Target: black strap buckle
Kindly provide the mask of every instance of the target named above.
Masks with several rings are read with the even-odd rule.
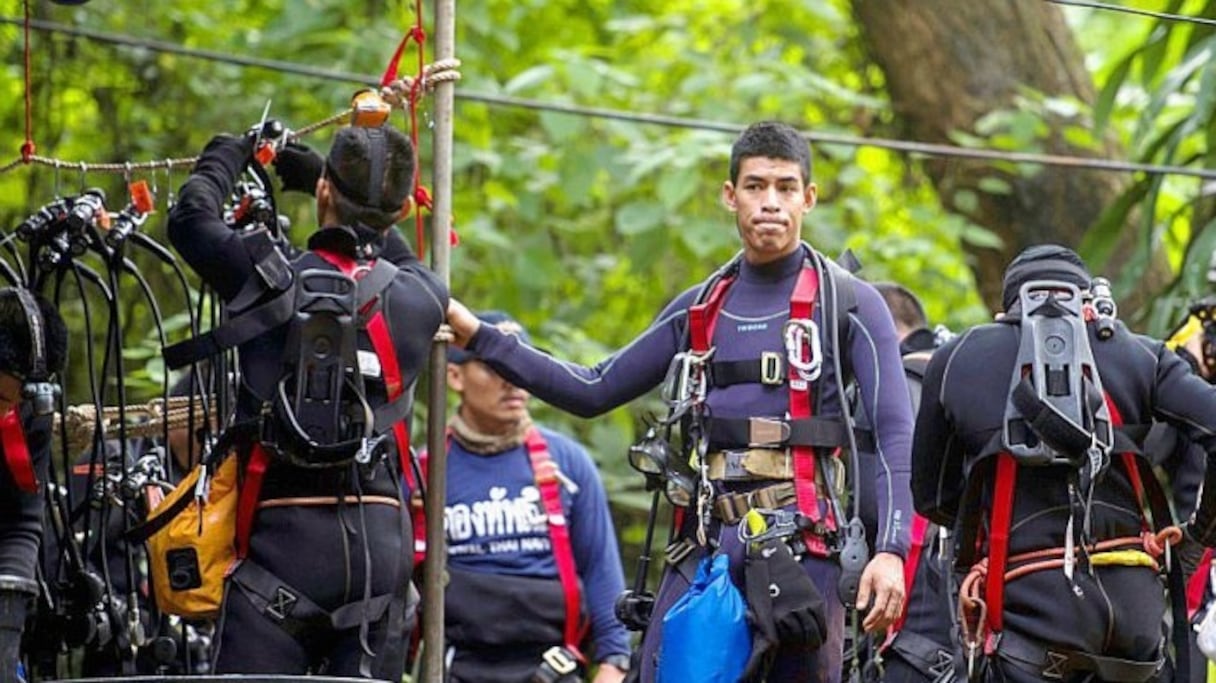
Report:
[[[298,597],[284,586],[278,586],[272,599],[266,606],[266,613],[277,622],[282,622],[290,615],[298,601]]]
[[[789,441],[791,428],[789,422],[778,418],[753,417],[749,419],[749,447],[780,447]]]

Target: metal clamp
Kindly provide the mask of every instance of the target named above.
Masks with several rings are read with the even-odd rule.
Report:
[[[739,540],[743,543],[762,543],[771,539],[785,539],[798,533],[807,527],[806,517],[799,512],[790,510],[761,508],[751,508],[751,512],[758,514],[764,519],[764,530],[753,532],[749,524],[743,523],[739,524],[737,530]]]
[[[788,360],[791,369],[797,372],[798,378],[805,382],[814,381],[820,377],[822,366],[822,351],[818,325],[811,319],[791,319],[784,324],[782,332]],[[809,351],[809,358],[804,353],[804,349]]]

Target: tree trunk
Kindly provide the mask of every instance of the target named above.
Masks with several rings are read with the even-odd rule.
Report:
[[[1017,106],[1014,97],[1028,88],[1049,97],[1070,97],[1091,105],[1095,92],[1081,54],[1059,9],[1047,3],[995,0],[852,0],[853,11],[863,31],[866,46],[886,76],[886,87],[902,134],[918,141],[952,144],[951,133],[958,131],[979,137],[975,124],[988,113]],[[1033,169],[977,160],[936,157],[923,162],[944,206],[999,235],[1004,245],[998,249],[962,245],[974,257],[973,266],[983,301],[998,309],[1003,268],[1023,247],[1040,242],[1057,242],[1076,248],[1085,232],[1128,184],[1128,177],[1116,173],[1047,166]],[[1122,158],[1122,151],[1108,140],[1099,151],[1071,147],[1061,132],[1063,124],[1079,122],[1048,118],[1050,132],[1036,141],[1042,153]],[[1124,230],[1108,269],[1119,269],[1133,252],[1133,230]],[[1157,291],[1167,278],[1169,270],[1155,266],[1141,291]],[[1010,191],[990,191],[1004,184]]]

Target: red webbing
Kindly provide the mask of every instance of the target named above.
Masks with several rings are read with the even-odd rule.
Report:
[[[0,441],[4,449],[5,459],[10,473],[15,483],[21,490],[31,493],[37,491],[37,481],[18,409],[13,407],[0,420]]]
[[[821,514],[816,484],[817,461],[814,448],[807,446],[791,446],[794,466],[794,483],[799,511],[814,523],[823,520],[828,531],[835,529],[835,520],[830,510],[825,514]],[[819,283],[817,273],[813,268],[802,268],[791,296],[789,316],[791,320],[812,320]],[[813,417],[812,403],[813,399],[810,383],[797,377],[797,371],[791,366],[789,373],[789,416],[792,421]],[[807,532],[803,535],[810,554],[826,557],[829,553],[824,537]]]
[[[566,648],[583,660],[578,644],[581,639],[580,609],[581,599],[577,573],[567,520],[562,506],[559,481],[555,473],[556,465],[551,458],[547,444],[538,429],[532,426],[525,435],[525,444],[530,460],[534,478],[539,490],[547,519],[553,553],[565,599],[566,618],[563,633]]]

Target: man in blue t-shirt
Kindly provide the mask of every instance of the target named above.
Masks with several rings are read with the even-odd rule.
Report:
[[[528,683],[542,665],[557,671],[578,659],[580,641],[589,641],[598,668],[594,683],[617,683],[623,679],[630,662],[627,633],[612,611],[615,599],[624,589],[623,573],[604,488],[589,454],[572,439],[533,424],[528,411],[528,393],[505,380],[471,354],[455,348],[449,352],[448,384],[460,397],[460,405],[449,424],[447,492],[445,514],[450,582],[445,605],[445,626],[451,682]],[[481,313],[481,321],[527,340],[522,327],[503,312]],[[572,671],[559,681],[579,680]],[[561,519],[553,517],[559,501]]]

